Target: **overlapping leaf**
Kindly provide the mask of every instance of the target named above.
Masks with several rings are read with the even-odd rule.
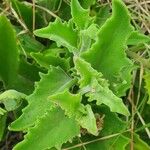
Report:
[[[108,106],[109,107],[111,111],[119,113],[126,115],[129,115],[129,113],[127,109],[120,98],[119,98],[115,95],[113,93],[109,88],[108,82],[103,78],[101,73],[99,73],[91,67],[89,63],[85,62],[84,60],[79,58],[75,58],[75,67],[77,71],[77,72],[81,77],[81,79],[79,79],[80,89],[81,87],[81,92],[87,93],[85,94],[90,98],[87,100],[92,101],[96,100],[98,106],[99,105],[104,104]]]
[[[49,149],[55,147],[61,147],[61,145],[69,140],[72,140],[73,137],[79,135],[80,131],[79,125],[77,125],[76,121],[65,116],[64,112],[61,109],[57,108],[53,108],[52,110],[47,112],[43,117],[39,119],[36,125],[32,128],[30,128],[27,134],[26,136],[25,134],[25,139],[14,147],[14,150],[33,150],[31,149],[42,150]]]
[[[111,89],[119,96],[124,95],[126,90],[130,87],[131,80],[131,76],[132,64],[128,58],[127,58],[125,53],[126,43],[128,38],[132,32],[132,28],[130,24],[130,18],[127,9],[121,0],[114,0],[113,3],[112,9],[113,13],[112,12],[112,17],[107,20],[100,29],[98,34],[98,38],[96,42],[94,43],[89,51],[87,51],[82,55],[85,60],[91,63],[92,67],[97,70],[103,73],[104,77],[110,81],[111,85]]]
[[[43,116],[47,110],[48,110],[53,106],[51,102],[48,99],[47,101],[47,97],[54,93],[62,91],[69,88],[72,84],[73,80],[66,74],[65,73],[62,69],[54,67],[51,67],[49,70],[48,74],[40,74],[41,78],[41,79],[37,84],[36,82],[35,90],[32,94],[27,97],[28,103],[29,103],[27,107],[23,110],[23,114],[14,122],[10,125],[10,129],[13,130],[23,130],[34,124],[38,117]]]
[[[65,92],[56,94],[51,96],[50,95],[50,100],[54,101],[57,104],[61,106],[61,108],[65,110],[67,115],[76,119],[82,128],[88,129],[87,130],[88,132],[94,134],[94,135],[98,135],[98,130],[96,124],[96,120],[93,112],[90,105],[83,106],[85,105],[81,104],[82,96],[79,94],[71,94],[70,92],[66,91]]]
[[[57,18],[54,22],[49,24],[47,27],[40,29],[39,29],[35,31],[34,32],[35,35],[40,37],[47,38],[56,42],[58,45],[59,46],[61,45],[66,47],[72,52],[77,51],[77,47],[78,33],[74,30],[73,29],[71,23],[67,23],[67,22],[62,23],[62,21],[61,20]]]

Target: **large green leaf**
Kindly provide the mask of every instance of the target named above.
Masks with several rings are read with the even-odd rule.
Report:
[[[17,74],[18,64],[19,54],[17,49],[16,40],[16,36],[14,31],[13,28],[10,23],[5,16],[1,15],[0,18],[0,77],[4,82],[4,84],[7,89],[9,88],[13,88],[15,86],[14,83],[17,79]]]
[[[70,50],[68,51],[74,52],[72,51],[77,51],[77,45],[78,35],[76,31],[74,30],[73,30],[71,22],[69,23],[66,22],[62,23],[62,22],[58,17],[54,22],[49,24],[47,27],[40,29],[34,31],[34,33],[35,35],[40,37],[47,38],[56,42],[58,45],[59,46],[61,45],[66,47]]]
[[[59,92],[69,88],[72,84],[73,80],[66,74],[65,73],[62,69],[54,67],[51,67],[49,70],[48,74],[40,74],[41,78],[41,80],[37,83],[36,83],[34,92],[25,99],[27,99],[29,104],[28,105],[24,110],[23,108],[23,114],[16,120],[10,125],[10,129],[13,130],[22,130],[29,127],[29,126],[33,125],[37,118],[44,115],[46,111],[50,109],[53,105],[52,104],[48,99],[47,101],[47,97],[57,92]]]
[[[29,130],[26,136],[25,134],[25,139],[21,142],[15,146],[13,150],[33,150],[31,149],[42,150],[49,149],[53,147],[60,147],[61,145],[69,140],[72,140],[73,137],[79,135],[80,131],[79,124],[78,126],[74,119],[71,119],[65,116],[63,111],[61,109],[57,108],[53,108],[52,110],[47,112],[42,118],[40,118],[34,127],[29,129]]]
[[[91,22],[92,20],[90,16],[89,17],[89,12],[88,8],[87,10],[81,7],[81,6],[78,0],[71,0],[71,12],[73,20],[78,28],[81,29],[87,28]]]
[[[105,104],[106,105],[110,108],[111,111],[119,113],[126,115],[129,115],[129,113],[126,107],[123,103],[122,100],[115,95],[113,93],[109,88],[109,84],[108,83],[102,76],[102,74],[93,69],[90,64],[83,60],[84,59],[79,58],[75,58],[75,67],[77,71],[78,74],[80,75],[81,79],[79,79],[80,89],[81,87],[81,92],[85,92],[86,96],[87,96],[90,98],[87,100],[92,101],[96,100],[97,105]]]
[[[66,91],[65,92],[56,94],[51,96],[50,95],[50,100],[54,101],[57,104],[61,106],[61,108],[65,110],[67,115],[76,119],[82,128],[88,129],[87,130],[88,132],[94,134],[94,135],[98,135],[98,130],[96,124],[96,120],[93,112],[90,105],[83,106],[85,105],[81,104],[82,96],[79,94],[71,94],[70,92]]]
[[[113,12],[111,18],[108,19],[99,30],[98,34],[98,38],[96,42],[92,45],[91,49],[87,51],[82,55],[84,59],[91,63],[92,67],[97,70],[103,73],[104,77],[110,81],[111,85],[111,89],[119,96],[120,96],[124,95],[126,90],[130,87],[131,81],[131,75],[132,65],[131,61],[127,58],[125,53],[126,43],[128,38],[132,32],[132,28],[130,24],[130,18],[127,9],[124,4],[121,0],[113,0],[113,4],[112,9]]]

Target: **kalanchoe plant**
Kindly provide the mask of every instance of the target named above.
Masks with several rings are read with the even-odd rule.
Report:
[[[9,126],[9,130],[14,131],[21,131],[25,132],[24,140],[14,146],[13,150],[28,150],[33,149],[37,150],[54,149],[64,149],[68,147],[77,148],[72,146],[77,144],[79,136],[84,141],[90,137],[95,140],[95,144],[89,143],[86,147],[90,150],[102,149],[107,150],[112,148],[115,150],[124,150],[130,141],[128,134],[123,133],[129,129],[129,123],[122,120],[125,116],[129,117],[130,113],[126,105],[123,101],[121,97],[125,95],[127,91],[131,86],[133,63],[126,55],[126,50],[129,45],[134,45],[141,42],[149,41],[149,38],[134,30],[134,29],[130,22],[130,15],[124,3],[120,0],[112,0],[112,14],[101,27],[96,22],[96,17],[90,15],[90,6],[94,1],[89,0],[87,3],[80,4],[78,0],[71,0],[70,5],[72,18],[68,21],[63,21],[58,17],[54,22],[50,22],[48,26],[34,31],[35,36],[49,39],[54,42],[49,48],[43,51],[30,53],[31,56],[41,68],[41,70],[47,71],[47,73],[39,73],[40,81],[36,82],[34,90],[30,95],[28,91],[19,90],[19,88],[26,87],[28,90],[28,87],[24,81],[16,73],[10,71],[7,77],[5,77],[5,70],[0,74],[5,84],[6,89],[13,88],[14,80],[18,80],[21,82],[15,89],[29,95],[23,94],[14,90],[7,91],[0,95],[0,102],[8,105],[4,108],[6,109],[0,108],[0,115],[17,108],[23,99],[27,99],[28,105],[22,110],[22,114],[13,122]],[[15,60],[14,62],[10,57],[10,62],[13,62],[16,71],[18,67],[18,55],[16,50],[14,50]],[[96,141],[100,137],[108,136],[113,135],[112,137],[104,141]],[[150,76],[146,75],[147,86],[149,86],[148,80]],[[140,138],[135,134],[135,138],[140,141]],[[7,21],[5,17],[1,17],[1,20]],[[14,103],[9,103],[12,97]],[[148,149],[146,144],[141,142],[144,146]],[[16,49],[15,43],[12,48]],[[15,107],[11,107],[15,102]],[[12,110],[7,110],[8,107]],[[8,84],[11,86],[7,88]]]

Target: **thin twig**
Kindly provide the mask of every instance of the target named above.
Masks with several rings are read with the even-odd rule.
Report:
[[[33,18],[33,22],[32,29],[34,32],[35,28],[35,0],[32,0],[32,8]],[[34,35],[34,34],[33,33],[33,35]]]

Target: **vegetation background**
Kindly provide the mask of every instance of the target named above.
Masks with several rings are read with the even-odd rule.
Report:
[[[14,26],[19,26],[20,27],[17,33],[17,39],[20,46],[23,47],[27,45],[21,45],[22,41],[26,41],[30,48],[36,49],[37,44],[34,40],[33,30],[46,26],[50,21],[54,21],[54,19],[58,16],[64,20],[68,20],[70,17],[69,9],[70,1],[68,0],[18,0],[19,2],[16,0],[0,0],[0,14],[3,14],[9,18],[11,22]],[[124,99],[128,99],[129,103],[131,107],[132,115],[131,138],[134,132],[138,133],[143,141],[150,145],[150,105],[145,104],[147,99],[148,99],[148,95],[143,92],[145,84],[144,77],[145,71],[150,70],[150,45],[146,43],[143,45],[139,45],[131,47],[127,52],[128,57],[130,57],[138,67],[134,69],[133,76],[133,83],[131,88],[128,93]],[[138,29],[142,33],[149,36],[150,34],[150,0],[124,0],[131,14],[132,19],[132,23],[136,29]],[[3,139],[0,143],[0,150],[11,150],[14,145],[23,138],[23,133],[17,133],[5,130],[5,135]],[[112,6],[111,0],[97,0],[95,5],[91,6],[91,15],[98,13],[100,8],[104,8],[103,17],[104,21],[107,19],[111,12],[111,4]],[[14,113],[10,112],[7,119],[7,125],[14,120]],[[47,44],[47,40],[42,40],[44,39],[36,38],[40,41],[45,44]],[[37,9],[44,19],[41,20],[37,13]],[[1,81],[0,83],[0,91],[4,90]],[[21,5],[21,2],[25,2],[28,7]],[[26,37],[21,35],[28,35],[33,38]],[[27,62],[33,62],[29,57]],[[140,107],[136,104],[140,101]],[[99,21],[103,24],[103,19]],[[139,110],[138,113],[136,112],[137,108]],[[15,7],[18,5],[20,8]]]

